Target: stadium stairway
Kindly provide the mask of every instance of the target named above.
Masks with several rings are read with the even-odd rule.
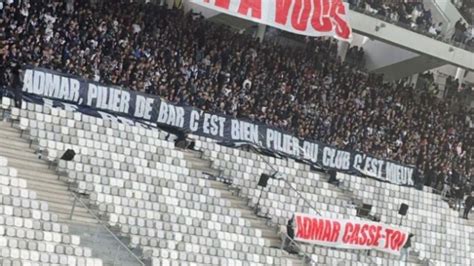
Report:
[[[37,192],[37,198],[48,203],[50,211],[57,214],[59,223],[68,225],[70,233],[80,236],[82,245],[91,248],[93,257],[102,259],[104,265],[134,265],[134,261],[126,252],[120,252],[119,244],[88,211],[78,202],[74,203],[74,197],[65,182],[59,180],[58,175],[53,169],[49,167],[47,162],[41,159],[40,155],[35,149],[35,145],[30,145],[29,140],[27,140],[28,132],[23,132],[13,123],[4,121],[0,121],[0,155],[8,158],[9,166],[17,169],[19,177],[27,180],[29,187]],[[72,217],[70,219],[71,211],[75,204]]]
[[[262,235],[265,240],[265,246],[272,248],[280,249],[282,242],[277,228],[275,228],[267,224],[266,218],[257,216],[247,200],[235,195],[236,191],[229,186],[229,184],[223,181],[220,176],[220,171],[212,168],[212,161],[202,158],[202,153],[199,151],[186,149],[188,150],[182,150],[184,154],[184,159],[192,164],[191,168],[203,173],[203,177],[208,178],[210,181],[211,187],[221,192],[221,196],[226,199],[231,203],[231,206],[237,209],[242,213],[242,217],[250,221],[253,228],[258,229],[262,231]],[[286,259],[290,261],[292,266],[304,265],[303,258],[297,255],[290,254],[285,251]]]
[[[310,171],[317,173],[321,178],[321,180],[323,180],[327,182],[332,190],[337,192],[336,194],[338,198],[339,198],[345,201],[348,206],[352,207],[361,206],[364,202],[355,195],[352,191],[341,186],[337,186],[329,182],[329,175],[321,171],[313,170],[313,169]]]
[[[222,175],[222,171],[216,168],[212,163],[212,159],[205,157],[201,150],[187,150],[184,157],[193,162],[197,168],[201,169],[204,173],[209,172],[217,173],[219,178],[213,182],[213,186],[218,187],[222,190],[227,192],[222,194],[231,200],[233,205],[237,206],[243,210],[247,210],[250,217],[258,218],[254,213],[254,208],[253,210],[249,203],[250,198],[247,199],[245,196],[239,195],[238,188],[228,185],[232,182]],[[346,208],[354,208],[357,206],[362,206],[363,200],[361,199],[350,190],[342,186],[336,186],[329,183],[329,176],[325,173],[312,169],[310,170],[320,176],[322,182],[327,182],[329,185],[328,189],[334,192],[333,195],[344,202]],[[427,265],[425,261],[418,260],[418,253],[412,250],[406,262],[409,265]],[[366,257],[366,261],[370,261],[370,264],[378,264],[371,258],[376,258],[372,256],[382,255],[376,251],[372,251],[370,257],[367,257],[366,251],[352,251],[359,257]],[[353,265],[354,261],[345,261],[340,265]],[[271,233],[276,234],[276,230],[270,230]],[[268,225],[263,225],[267,228],[271,227]]]
[[[356,207],[356,206],[361,207],[365,203],[369,203],[365,202],[356,195],[348,188],[341,184],[337,186],[329,182],[329,175],[315,170],[311,170],[316,172],[320,174],[321,180],[325,181],[330,185],[331,189],[337,191],[338,198],[344,199],[349,206]],[[406,262],[410,265],[426,265],[426,263],[418,258],[418,252],[411,249],[410,253]],[[377,254],[377,251],[372,251],[372,253]]]

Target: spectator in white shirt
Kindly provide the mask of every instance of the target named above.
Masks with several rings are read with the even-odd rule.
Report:
[[[429,29],[429,33],[435,36],[439,35],[438,34],[438,33],[434,24],[432,24]]]

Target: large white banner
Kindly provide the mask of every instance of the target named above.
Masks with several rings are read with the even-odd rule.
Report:
[[[406,231],[380,223],[365,221],[335,219],[325,218],[307,214],[297,213],[295,216],[295,235],[294,239],[297,241],[331,247],[351,249],[373,249],[392,254],[399,255],[402,248],[408,239],[408,234]]]
[[[341,40],[348,41],[352,38],[351,29],[347,16],[348,12],[348,4],[344,3],[340,0],[190,0],[191,2],[213,10],[274,27],[294,33],[311,36],[332,36]]]

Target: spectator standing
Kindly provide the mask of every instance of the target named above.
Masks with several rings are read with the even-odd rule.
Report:
[[[404,246],[402,247],[401,252],[400,261],[400,265],[407,265],[408,258],[409,254],[409,250],[410,250],[412,244],[411,242],[414,235],[415,234],[409,233],[408,239],[407,240]]]
[[[293,248],[294,232],[294,215],[288,220],[287,224],[286,229],[287,238],[286,236],[284,246],[285,250],[286,250],[291,253],[292,252],[293,252],[292,246]]]
[[[437,33],[437,35],[441,35],[442,31],[442,28],[443,24],[444,23],[440,22],[435,26],[435,29]]]
[[[73,14],[74,10],[75,0],[67,0],[66,5],[66,10],[68,14]]]
[[[20,67],[17,63],[13,63],[13,66],[11,70],[10,77],[11,83],[12,81],[11,91],[14,97],[15,107],[19,108],[21,107],[22,97],[22,84],[20,76]]]
[[[465,202],[463,218],[465,219],[469,219],[468,218],[469,213],[474,205],[474,193],[472,193],[466,198]]]
[[[446,174],[444,178],[443,185],[443,189],[441,193],[441,196],[444,198],[446,198],[450,192],[451,191],[450,182],[450,174]]]
[[[384,83],[381,76],[369,75],[357,70],[363,67],[364,55],[363,48],[351,47],[345,64],[337,60],[337,41],[327,38],[307,38],[304,49],[282,46],[267,40],[260,43],[248,35],[234,32],[206,20],[200,16],[137,1],[116,1],[102,8],[103,1],[75,1],[74,10],[70,15],[66,1],[31,1],[22,7],[6,4],[0,22],[0,32],[4,31],[6,41],[5,48],[0,49],[0,76],[12,72],[10,62],[47,68],[93,80],[159,96],[170,102],[189,105],[209,111],[277,127],[301,138],[335,144],[339,148],[347,148],[381,158],[395,160],[402,164],[417,164],[421,167],[433,161],[434,177],[451,169],[460,156],[455,150],[455,142],[467,143],[465,116],[450,111],[447,101],[441,101],[428,92],[416,90],[404,83]],[[408,15],[412,13],[414,4],[388,5],[375,1],[369,1],[375,10],[383,7],[385,14],[395,12],[410,23]],[[20,83],[9,77],[0,79],[0,83],[12,88]],[[468,160],[461,160],[469,173]],[[458,101],[460,97],[451,97],[450,101]],[[424,149],[421,157],[415,152]]]
[[[436,36],[438,35],[438,30],[437,32],[436,26],[435,24],[431,24],[431,26],[429,28],[428,32],[433,35]]]

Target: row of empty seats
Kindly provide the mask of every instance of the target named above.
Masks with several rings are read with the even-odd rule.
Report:
[[[441,196],[430,192],[428,187],[422,191],[413,188],[400,186],[388,183],[383,183],[373,179],[365,178],[339,173],[337,178],[342,181],[342,184],[367,203],[373,204],[372,210],[373,214],[380,216],[382,222],[389,223],[403,223],[415,236],[413,247],[420,252],[422,257],[425,257],[439,263],[445,263],[459,265],[470,265],[474,264],[474,228],[468,224],[468,220],[460,219],[460,213],[448,207],[448,204],[442,200]],[[403,217],[398,214],[398,209],[401,203],[406,203],[409,207],[407,215]]]
[[[157,265],[176,258],[194,264],[237,265],[291,265],[293,260],[282,250],[270,247],[270,241],[264,238],[260,229],[252,227],[252,223],[241,213],[238,207],[233,207],[230,201],[221,196],[221,190],[211,187],[209,180],[204,179],[201,171],[193,169],[191,164],[184,160],[183,152],[174,148],[174,143],[165,139],[169,135],[158,130],[113,123],[108,121],[54,108],[27,103],[26,108],[17,111],[19,120],[24,130],[30,132],[29,137],[45,151],[51,161],[56,161],[66,149],[74,149],[77,153],[73,160],[68,162],[58,160],[58,171],[66,173],[62,178],[71,184],[72,189],[89,195],[89,203],[96,205],[111,227],[117,227],[123,235],[130,238],[130,247],[143,249],[144,258]]]
[[[248,198],[255,206],[260,197],[259,206],[262,212],[272,219],[275,224],[285,225],[295,212],[318,214],[326,217],[346,219],[361,219],[356,214],[356,208],[348,197],[323,180],[321,174],[311,171],[309,165],[299,163],[291,159],[287,160],[270,157],[264,157],[252,152],[220,145],[210,139],[197,136],[191,136],[195,141],[195,147],[203,152],[203,156],[210,159],[213,163],[213,167],[220,170],[224,177],[232,180],[232,185],[239,190],[240,197]],[[378,254],[380,258],[370,258],[366,256],[360,256],[360,251],[341,250],[322,248],[306,244],[299,244],[304,253],[313,254],[312,259],[314,263],[330,265],[343,264],[347,262],[353,263],[357,262],[368,265],[376,263],[389,265],[390,256],[393,264],[398,264],[399,260],[390,255]],[[269,179],[267,187],[261,191],[257,184],[262,173],[272,174],[277,171],[276,179]],[[307,204],[298,194],[302,195],[311,205]],[[263,193],[261,199],[259,193]]]
[[[283,251],[269,247],[270,243],[239,208],[223,197],[223,192],[212,187],[201,171],[194,168],[181,151],[175,148],[173,142],[166,140],[168,134],[157,129],[113,123],[109,121],[77,113],[28,103],[24,109],[12,111],[20,120],[20,127],[30,133],[29,137],[47,152],[51,161],[55,161],[66,149],[73,148],[78,153],[72,162],[59,161],[58,170],[68,174],[63,177],[76,191],[89,195],[91,203],[97,206],[110,225],[118,228],[123,235],[130,238],[130,246],[142,248],[144,256],[156,265],[167,265],[175,260],[186,261],[192,264],[224,264],[228,265],[289,264],[293,261]],[[248,199],[252,206],[256,205],[261,193],[260,207],[262,212],[269,216],[274,224],[284,225],[294,212],[317,213],[326,217],[352,219],[363,219],[356,216],[356,209],[351,200],[342,190],[327,183],[322,173],[312,171],[310,166],[290,159],[279,159],[220,145],[210,139],[194,136],[196,149],[202,151],[203,157],[212,161],[212,167],[220,171],[224,177],[231,179],[241,198]],[[401,221],[397,211],[401,202],[409,204],[411,209],[403,222],[403,227],[416,235],[412,245],[421,259],[426,258],[439,264],[469,265],[474,263],[472,229],[435,195],[427,191],[421,191],[380,182],[375,180],[339,174],[343,187],[365,203],[374,205],[373,211],[384,223],[396,225]],[[399,257],[379,252],[372,252],[370,256],[364,256],[361,252],[328,248],[301,244],[301,250],[312,255],[313,262],[323,265],[342,265],[355,263],[359,265],[398,265]],[[273,174],[276,169],[280,179],[270,179],[267,187],[261,191],[257,184],[262,173]],[[27,206],[38,203],[18,201],[9,196],[10,190],[5,190],[7,202]],[[302,200],[298,194],[309,200],[311,207]],[[14,190],[14,195],[21,194],[20,190]]]
[[[98,266],[102,265],[102,260],[93,258],[91,249],[80,246],[80,237],[75,235],[70,235],[67,225],[57,223],[58,219],[57,215],[48,211],[48,203],[36,200],[36,193],[28,188],[26,180],[17,177],[17,170],[8,166],[8,159],[4,157],[0,157],[0,259],[3,265],[39,265],[50,264],[73,265],[85,265]]]
[[[290,159],[281,159],[260,155],[240,149],[223,146],[208,138],[193,136],[195,140],[195,146],[203,152],[203,156],[213,161],[213,166],[221,171],[226,178],[232,179],[233,185],[239,189],[242,196],[247,197],[255,203],[258,199],[260,192],[257,183],[261,173],[273,174],[277,170],[279,176],[285,179],[309,201],[314,208],[310,208],[284,181],[271,179],[263,193],[260,205],[265,206],[274,221],[283,226],[295,211],[310,213],[315,213],[315,208],[323,216],[327,217],[357,219],[356,212],[353,206],[340,196],[341,191],[321,179],[321,173],[311,171],[309,165],[302,164]],[[416,235],[414,242],[414,250],[418,251],[420,259],[429,259],[433,262],[443,264],[469,265],[474,264],[474,255],[472,233],[473,228],[469,226],[436,195],[426,191],[422,192],[411,188],[380,182],[376,180],[340,174],[339,178],[359,200],[374,205],[373,212],[381,218],[381,222],[388,224],[398,225],[401,218],[398,214],[398,209],[401,203],[407,203],[410,207],[410,211],[403,223],[403,227]],[[303,249],[308,252],[317,254],[327,258],[333,257],[335,263],[354,260],[354,254],[348,254],[351,258],[344,258],[346,252],[342,250],[332,250],[332,254],[321,252],[327,249],[302,245]],[[375,256],[374,261],[385,264],[399,264],[398,257],[374,251]],[[470,235],[471,239],[462,236]]]

